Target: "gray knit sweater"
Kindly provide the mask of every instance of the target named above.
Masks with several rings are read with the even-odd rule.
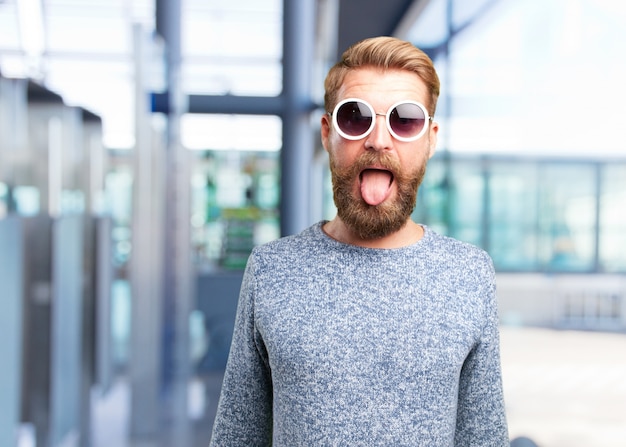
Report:
[[[490,257],[478,248],[437,234],[427,227],[421,241],[400,249],[369,249],[340,243],[325,235],[319,222],[296,236],[286,237],[256,248],[250,256],[242,284],[233,340],[211,443],[213,447],[256,446],[295,447],[330,446],[450,446],[503,447],[509,445],[502,392],[494,272]]]

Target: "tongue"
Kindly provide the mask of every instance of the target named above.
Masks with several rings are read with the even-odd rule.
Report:
[[[390,172],[382,170],[375,170],[369,169],[364,171],[363,170],[361,181],[361,195],[365,202],[372,206],[380,205],[389,195],[392,177]]]

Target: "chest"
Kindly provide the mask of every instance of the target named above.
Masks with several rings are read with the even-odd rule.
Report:
[[[413,278],[385,277],[367,277],[350,272],[328,276],[310,276],[287,282],[278,290],[267,290],[255,313],[256,325],[266,347],[273,373],[295,380],[312,376],[317,379],[322,372],[326,380],[341,379],[368,380],[426,376],[457,376],[467,355],[474,345],[478,336],[477,323],[472,316],[477,314],[476,300],[446,285]]]

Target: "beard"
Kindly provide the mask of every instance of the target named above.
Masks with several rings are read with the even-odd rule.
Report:
[[[366,152],[351,165],[345,168],[338,167],[331,153],[330,158],[330,167],[332,179],[334,200],[339,218],[347,225],[350,230],[364,240],[373,240],[387,236],[401,229],[408,221],[415,207],[418,189],[426,172],[427,157],[423,159],[421,164],[414,170],[409,172],[403,171],[398,161],[386,153]],[[396,197],[392,200],[387,200],[375,206],[367,204],[360,194],[355,193],[355,185],[358,181],[362,171],[372,165],[380,166],[392,173],[394,182],[397,187]]]

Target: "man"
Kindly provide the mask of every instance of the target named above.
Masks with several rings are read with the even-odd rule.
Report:
[[[212,438],[212,446],[261,446],[288,447],[337,446],[509,446],[500,373],[498,324],[493,267],[489,255],[474,246],[438,235],[410,218],[427,161],[435,151],[438,126],[433,120],[440,84],[430,58],[409,43],[383,36],[363,41],[346,50],[341,61],[331,68],[325,83],[325,114],[321,121],[321,140],[329,155],[337,217],[314,225],[298,235],[287,237],[256,248],[249,259],[242,285],[234,335]]]

